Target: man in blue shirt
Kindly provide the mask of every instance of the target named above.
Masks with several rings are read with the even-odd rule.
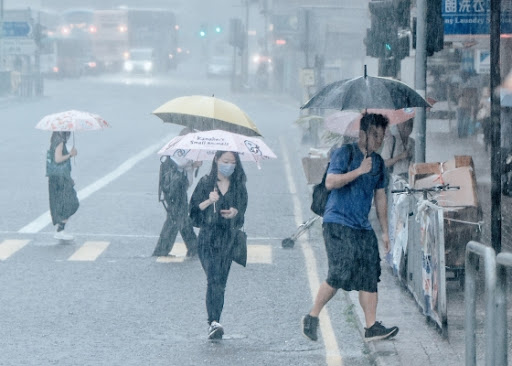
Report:
[[[377,239],[368,219],[369,213],[374,196],[377,215],[382,231],[382,241],[387,253],[389,249],[386,189],[388,182],[384,161],[376,152],[382,144],[388,123],[388,118],[377,114],[365,114],[360,121],[359,142],[349,145],[345,145],[333,152],[327,174],[325,184],[330,193],[323,218],[323,233],[329,265],[328,277],[320,286],[313,308],[303,319],[303,335],[312,340],[317,341],[318,316],[321,310],[340,288],[349,291],[359,291],[359,301],[365,315],[365,340],[370,341],[394,337],[398,332],[398,327],[385,328],[381,322],[376,322],[377,294],[377,284],[380,280],[380,259]]]

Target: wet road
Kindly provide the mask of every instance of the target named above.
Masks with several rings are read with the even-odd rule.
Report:
[[[326,260],[318,224],[289,250],[281,249],[281,240],[291,235],[299,224],[310,217],[309,195],[300,160],[308,148],[300,144],[302,134],[292,123],[297,117],[299,104],[285,97],[258,93],[230,94],[228,80],[207,80],[201,71],[190,67],[152,78],[119,75],[73,80],[46,81],[45,98],[22,101],[0,100],[0,119],[5,124],[0,139],[2,182],[0,189],[0,276],[2,316],[0,320],[0,365],[196,365],[218,363],[226,365],[372,365],[371,359],[357,327],[351,305],[342,293],[331,301],[322,319],[322,340],[316,343],[308,341],[300,333],[300,319],[310,308],[316,287],[326,274]],[[151,257],[164,217],[163,209],[157,200],[158,157],[156,151],[181,130],[179,126],[164,124],[149,112],[171,98],[193,94],[213,95],[236,103],[252,118],[279,159],[263,162],[261,170],[249,163],[244,164],[248,178],[249,204],[245,228],[249,237],[249,263],[246,269],[234,264],[228,283],[222,321],[227,335],[222,342],[207,342],[207,327],[204,301],[206,285],[205,277],[198,260],[183,260],[180,242],[175,246],[175,261],[164,261]],[[41,116],[68,109],[85,110],[99,114],[111,124],[111,129],[74,134],[78,155],[73,163],[73,177],[82,202],[66,229],[75,235],[75,242],[63,244],[53,240],[53,227],[49,225],[47,180],[43,169],[51,133],[33,129]],[[208,172],[205,164],[199,174]]]

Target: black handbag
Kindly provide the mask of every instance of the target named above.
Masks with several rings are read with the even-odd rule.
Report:
[[[232,250],[232,260],[237,263],[245,267],[247,263],[247,234],[241,229],[237,229],[234,234],[234,238]]]

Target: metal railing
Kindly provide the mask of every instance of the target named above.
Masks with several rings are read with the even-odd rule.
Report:
[[[464,297],[465,301],[465,366],[476,366],[476,285],[477,273],[483,258],[483,263],[485,278],[485,365],[490,366],[501,365],[506,366],[506,364],[496,363],[497,334],[494,330],[496,325],[496,286],[497,282],[496,269],[496,260],[495,251],[489,247],[474,241],[470,241],[466,246],[465,269],[465,292]],[[505,310],[505,319],[506,317],[506,308]]]
[[[496,258],[497,269],[496,298],[496,315],[495,319],[496,325],[495,329],[496,331],[496,366],[506,366],[508,363],[508,343],[507,330],[508,332],[507,323],[507,274],[508,270],[512,269],[512,253],[500,253]]]

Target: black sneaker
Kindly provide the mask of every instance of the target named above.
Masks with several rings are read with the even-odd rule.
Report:
[[[304,316],[302,320],[302,332],[304,336],[313,341],[317,341],[318,337],[317,336],[317,330],[319,322],[319,321],[318,317],[314,317],[308,314],[309,315]]]
[[[390,338],[394,336],[399,332],[399,328],[395,326],[388,328],[384,327],[381,322],[375,322],[373,326],[369,328],[365,328],[365,335],[364,337],[366,341],[372,341]]]
[[[224,332],[222,325],[215,321],[212,321],[209,328],[208,334],[208,338],[211,339],[222,339]]]

